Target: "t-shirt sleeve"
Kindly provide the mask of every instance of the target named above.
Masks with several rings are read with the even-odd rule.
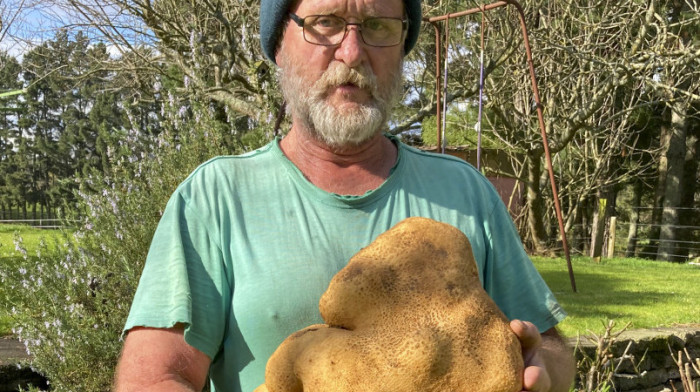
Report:
[[[230,297],[230,288],[226,276],[221,250],[217,238],[213,238],[206,223],[206,214],[200,209],[194,210],[180,191],[176,191],[169,201],[154,235],[124,331],[137,326],[168,328],[180,323],[185,324],[185,339],[189,344],[203,352],[212,359],[216,356],[224,335],[225,324],[225,315],[229,314],[230,301],[224,300]]]
[[[485,224],[487,251],[484,278],[484,286],[486,290],[509,319],[518,319],[533,322],[542,333],[554,326],[566,317],[566,313],[557,301],[554,295],[535,268],[525,251],[516,228],[507,210],[503,204],[498,201]]]

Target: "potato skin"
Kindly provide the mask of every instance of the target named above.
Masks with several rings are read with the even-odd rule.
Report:
[[[371,244],[352,257],[347,266],[335,275],[321,299],[319,307],[326,324],[309,326],[291,335],[280,345],[267,364],[265,383],[254,392],[348,392],[355,391],[378,392],[470,391],[477,392],[520,392],[523,367],[520,345],[506,318],[482,288],[469,242],[462,232],[452,226],[425,218],[408,218],[381,235]]]

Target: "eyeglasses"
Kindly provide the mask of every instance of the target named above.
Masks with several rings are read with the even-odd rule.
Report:
[[[306,42],[317,45],[328,46],[332,46],[339,45],[344,39],[348,31],[347,27],[353,25],[357,26],[364,43],[370,46],[379,47],[388,47],[398,45],[402,41],[409,22],[405,19],[385,17],[376,17],[368,18],[358,23],[352,23],[347,21],[341,17],[333,15],[313,15],[302,18],[290,12],[290,17],[298,26],[303,28],[303,35]]]

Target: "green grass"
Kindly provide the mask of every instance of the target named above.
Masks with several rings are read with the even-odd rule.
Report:
[[[21,254],[15,250],[15,246],[13,240],[15,231],[20,234],[23,240],[24,247],[28,250],[28,253],[33,255],[39,247],[40,242],[43,237],[49,247],[54,245],[54,238],[59,239],[60,230],[54,230],[33,228],[29,226],[13,224],[14,225],[0,224],[0,259],[8,257],[12,257],[21,256]]]
[[[572,260],[577,289],[577,294],[572,291],[565,259],[534,258],[535,265],[569,315],[560,325],[560,331],[566,336],[572,337],[580,334],[599,333],[603,331],[607,320],[614,320],[619,327],[632,322],[630,329],[669,326],[679,324],[700,323],[700,268],[686,264],[678,264],[637,259],[604,259],[598,264],[588,258],[576,258]]]
[[[42,238],[50,250],[56,248],[56,241],[62,241],[60,230],[54,230],[38,229],[23,225],[16,225],[0,224],[0,268],[9,268],[18,263],[24,255],[15,249],[14,238],[15,233],[19,233],[22,238],[23,247],[27,250],[28,257],[36,257],[36,252],[40,247]],[[11,333],[12,325],[12,317],[0,306],[0,336],[4,336]],[[3,284],[0,287],[0,298],[5,298],[6,293],[2,290],[8,285]]]

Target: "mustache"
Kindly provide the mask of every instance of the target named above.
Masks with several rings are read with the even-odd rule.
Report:
[[[322,77],[317,81],[315,90],[319,92],[325,92],[329,88],[338,86],[350,83],[364,89],[368,89],[373,97],[378,98],[378,90],[376,77],[370,69],[365,65],[355,68],[348,67],[345,63],[339,62],[333,62],[322,75]]]

